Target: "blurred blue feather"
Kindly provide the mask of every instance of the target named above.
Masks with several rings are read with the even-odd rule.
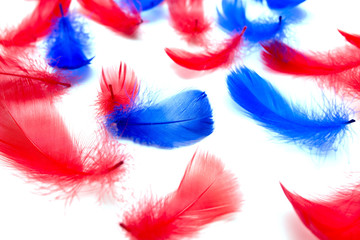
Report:
[[[255,72],[243,67],[232,71],[227,78],[228,89],[232,98],[244,111],[247,115],[258,122],[262,126],[272,131],[277,133],[280,139],[291,142],[292,141],[305,146],[310,149],[315,148],[321,153],[325,153],[331,150],[336,150],[336,143],[340,142],[345,131],[348,127],[348,123],[354,122],[354,120],[349,120],[349,110],[342,105],[337,105],[333,104],[322,110],[321,114],[314,111],[310,112],[288,101],[268,82],[262,78]]]
[[[53,67],[65,69],[76,69],[84,66],[89,64],[93,58],[87,58],[84,52],[86,52],[88,43],[88,35],[84,32],[81,24],[75,19],[72,16],[68,15],[66,16],[62,16],[58,21],[55,27],[50,35],[47,40],[47,46],[48,50],[47,55],[48,64]]]
[[[117,4],[121,7],[127,7],[134,8],[139,12],[149,10],[157,6],[165,0],[116,0]]]
[[[177,147],[191,144],[211,134],[213,130],[212,110],[207,97],[206,93],[196,90],[188,90],[166,99],[156,104],[148,106],[134,107],[130,109],[118,109],[108,116],[106,125],[113,134],[120,137],[128,138],[140,143],[150,145],[154,145],[167,148]]]
[[[217,8],[218,16],[218,22],[221,27],[230,32],[240,32],[245,25],[247,28],[244,35],[245,39],[251,42],[257,42],[264,41],[272,39],[276,37],[280,38],[283,37],[284,23],[284,18],[280,16],[276,18],[270,20],[266,19],[262,19],[254,21],[249,21],[246,16],[245,8],[245,4],[240,0],[222,0],[222,13]]]
[[[269,8],[274,9],[280,9],[291,8],[295,7],[305,1],[307,0],[267,0],[267,4]]]

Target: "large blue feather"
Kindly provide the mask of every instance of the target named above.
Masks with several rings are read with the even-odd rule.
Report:
[[[272,39],[276,37],[283,37],[284,19],[281,17],[270,20],[262,19],[258,21],[249,21],[246,16],[245,7],[244,3],[240,0],[222,0],[222,14],[218,9],[218,24],[225,29],[230,32],[238,31],[237,32],[242,30],[245,25],[247,28],[244,35],[245,39],[251,42],[256,42],[268,40]]]
[[[47,58],[49,65],[55,67],[65,69],[76,69],[89,64],[93,58],[87,58],[84,52],[86,51],[88,42],[88,37],[86,33],[84,33],[83,29],[80,23],[68,15],[69,16],[62,16],[58,21],[55,27],[50,35],[47,40],[48,47]]]
[[[107,122],[108,129],[115,135],[126,138],[132,139],[136,142],[151,145],[156,145],[161,147],[170,148],[191,144],[205,137],[212,133],[213,129],[212,110],[207,97],[206,93],[196,90],[188,90],[153,105],[137,107],[123,110],[118,109],[108,117]]]
[[[296,6],[305,1],[307,0],[267,0],[267,4],[269,8],[274,9],[280,9],[291,8]]]
[[[292,141],[310,148],[316,148],[321,152],[325,152],[336,149],[335,143],[340,140],[345,131],[348,127],[348,123],[354,122],[354,120],[349,120],[349,115],[348,110],[342,105],[331,104],[327,109],[323,109],[321,114],[307,111],[303,108],[292,103],[287,100],[268,82],[262,78],[255,72],[244,67],[235,70],[230,73],[227,78],[228,89],[234,101],[244,109],[246,114],[255,120],[262,126],[277,133],[280,138],[287,141]]]

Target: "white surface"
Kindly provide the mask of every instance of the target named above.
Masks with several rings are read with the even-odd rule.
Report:
[[[120,183],[118,191],[124,198],[123,202],[110,201],[98,204],[96,195],[81,194],[69,204],[50,195],[46,196],[37,193],[34,186],[26,183],[22,175],[0,164],[0,239],[8,240],[23,239],[51,240],[70,239],[100,239],[113,240],[126,239],[124,232],[117,224],[121,221],[122,211],[139,201],[143,195],[151,194],[161,197],[175,190],[179,183],[186,167],[196,149],[208,150],[222,159],[226,167],[236,175],[239,181],[244,200],[241,212],[234,214],[231,220],[213,223],[202,230],[196,239],[242,239],[311,240],[316,239],[301,223],[280,188],[279,181],[283,182],[289,189],[307,195],[326,194],[328,185],[333,188],[348,180],[344,178],[344,172],[352,170],[357,172],[359,165],[359,130],[358,123],[352,124],[350,131],[337,152],[324,157],[319,157],[304,150],[291,143],[280,143],[273,135],[243,115],[231,99],[226,89],[226,79],[229,69],[221,69],[211,72],[199,73],[183,69],[175,65],[164,51],[164,47],[180,47],[191,49],[172,29],[167,19],[167,7],[164,3],[161,7],[143,15],[144,20],[150,20],[140,26],[140,37],[136,40],[127,39],[113,33],[106,28],[88,20],[89,28],[92,34],[95,59],[90,66],[91,76],[80,85],[73,88],[70,93],[58,105],[71,130],[78,136],[91,133],[95,127],[93,108],[99,86],[99,75],[102,67],[117,66],[121,60],[133,68],[141,82],[141,87],[153,92],[161,98],[172,95],[184,89],[198,89],[206,91],[213,109],[215,125],[215,132],[195,145],[169,150],[135,144],[130,141],[124,141],[128,146],[128,151],[132,156],[130,167],[124,181]],[[324,51],[346,44],[344,39],[337,32],[337,28],[347,31],[360,34],[358,9],[359,5],[356,0],[340,1],[308,0],[299,7],[308,14],[302,23],[290,27],[288,41],[294,48]],[[253,47],[252,54],[238,60],[238,64],[243,63],[273,83],[285,94],[300,103],[315,101],[321,102],[320,90],[312,81],[268,72],[259,60],[259,49]],[[17,23],[34,8],[36,1],[0,1],[1,28]],[[220,1],[206,1],[206,11],[215,17],[215,6],[220,5]],[[225,36],[214,23],[214,42]],[[72,9],[79,7],[74,0]],[[251,12],[256,16],[257,12]]]

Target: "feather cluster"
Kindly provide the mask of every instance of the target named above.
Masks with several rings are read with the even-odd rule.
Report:
[[[278,134],[279,138],[286,141],[292,141],[305,146],[311,149],[315,148],[321,153],[325,153],[330,150],[336,149],[336,145],[342,138],[345,132],[348,128],[348,124],[356,120],[349,120],[349,111],[344,106],[332,104],[327,108],[322,109],[322,113],[311,112],[306,110],[300,106],[292,103],[287,100],[268,82],[253,71],[245,67],[231,71],[227,78],[228,88],[233,99],[236,103],[242,107],[247,115],[258,122],[262,126]]]
[[[297,214],[305,226],[315,235],[321,240],[349,240],[358,239],[360,236],[360,190],[358,185],[351,188],[340,189],[330,196],[310,200],[289,191],[281,184],[283,191],[295,210]]]
[[[224,218],[230,214],[239,211],[241,203],[241,196],[238,190],[238,185],[236,180],[232,174],[224,169],[223,165],[219,159],[209,154],[196,152],[186,170],[178,189],[161,200],[145,199],[137,206],[132,211],[125,214],[124,220],[120,225],[129,235],[132,239],[143,240],[180,239],[193,236],[207,224]]]

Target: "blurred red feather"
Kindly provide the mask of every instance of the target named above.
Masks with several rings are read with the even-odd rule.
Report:
[[[138,240],[154,240],[177,239],[193,236],[207,224],[223,218],[229,214],[239,211],[241,203],[241,197],[238,190],[238,185],[233,175],[224,169],[223,165],[219,159],[211,155],[202,153],[195,153],[185,172],[182,180],[177,190],[163,199],[156,201],[152,199],[148,199],[142,202],[140,206],[134,207],[133,211],[126,213],[124,221],[119,225],[128,232],[129,236]]]
[[[108,27],[114,31],[120,33],[130,36],[133,36],[138,28],[142,21],[140,14],[135,7],[121,8],[116,4],[114,0],[78,0],[83,9],[82,8],[82,13],[98,23]]]
[[[80,143],[73,138],[68,131],[62,119],[56,110],[54,106],[44,101],[32,101],[25,104],[9,104],[2,101],[0,107],[0,112],[2,119],[0,126],[0,153],[6,158],[2,158],[8,166],[12,167],[22,172],[29,180],[37,182],[46,186],[49,192],[60,191],[66,193],[66,197],[74,197],[80,187],[87,185],[94,187],[98,186],[101,193],[105,191],[111,192],[111,187],[119,178],[119,174],[124,171],[122,166],[127,157],[124,153],[123,145],[111,140],[105,133],[101,133],[94,141],[86,140],[86,142]]]
[[[281,186],[283,191],[295,210],[297,214],[306,227],[321,240],[352,240],[360,238],[360,192],[358,186],[356,186],[352,189],[343,189],[338,191],[334,194],[326,199],[308,200],[287,190],[282,184]]]
[[[49,34],[51,32],[51,28],[58,18],[62,17],[60,6],[61,4],[64,14],[66,14],[70,6],[71,0],[39,0],[38,4],[32,14],[28,16],[16,27],[12,29],[8,29],[4,31],[0,38],[0,44],[7,46],[15,46],[26,47]]]
[[[139,84],[136,76],[133,70],[128,67],[125,63],[120,62],[120,65],[118,69],[112,69],[102,70],[102,74],[101,78],[100,83],[101,90],[98,95],[98,102],[97,100],[99,115],[105,115],[109,114],[113,111],[115,107],[119,107],[124,108],[129,107],[134,101],[138,93],[139,89]]]
[[[209,70],[217,68],[223,66],[227,66],[232,63],[242,41],[242,37],[246,28],[245,26],[241,33],[235,34],[232,38],[228,39],[222,44],[217,44],[222,46],[221,48],[213,50],[206,50],[205,53],[191,53],[184,50],[178,49],[174,49],[166,48],[165,51],[167,54],[174,62],[183,67],[186,68],[199,71],[204,70]]]

